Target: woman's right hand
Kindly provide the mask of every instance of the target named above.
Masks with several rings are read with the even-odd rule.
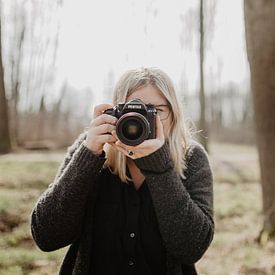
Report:
[[[111,104],[101,104],[94,107],[93,118],[90,123],[88,130],[87,136],[85,142],[84,140],[84,145],[95,154],[98,155],[102,154],[104,144],[107,143],[113,143],[117,141],[116,137],[115,137],[111,134],[107,134],[112,132],[116,127],[115,127],[117,120],[117,118],[107,114],[103,114],[103,113],[106,109],[111,108],[115,105]]]

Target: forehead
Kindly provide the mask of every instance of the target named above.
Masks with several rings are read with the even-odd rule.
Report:
[[[163,94],[155,87],[151,85],[147,85],[147,86],[141,88],[137,90],[132,93],[127,97],[127,101],[132,100],[130,99],[138,98],[142,100],[145,104],[149,104],[150,103],[156,105],[167,104],[167,101]]]

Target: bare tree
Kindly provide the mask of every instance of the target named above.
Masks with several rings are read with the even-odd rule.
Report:
[[[21,68],[23,57],[23,48],[25,32],[25,15],[23,11],[22,12],[22,8],[15,5],[14,8],[13,21],[14,19],[14,41],[15,47],[11,53],[10,60],[11,58],[11,92],[10,113],[10,117],[11,139],[13,148],[18,146],[18,134],[19,122],[18,109],[19,97],[20,99],[19,93],[21,81]]]
[[[204,43],[204,9],[203,0],[200,0],[200,56],[199,60],[200,62],[200,92],[199,92],[200,110],[199,129],[202,129],[203,133],[201,133],[199,137],[200,143],[204,146],[207,151],[208,149],[208,143],[205,135],[207,135],[207,128],[205,115],[206,109],[205,97],[204,82],[204,52],[205,48]]]
[[[1,33],[1,17],[0,19],[0,153],[6,153],[10,151],[11,147],[10,137],[9,132],[8,109],[6,97],[5,93],[4,78],[4,73],[2,59],[2,54]]]
[[[274,33],[275,21],[275,1],[265,0],[260,0],[256,1],[250,0],[244,0],[244,10],[246,37],[248,58],[250,66],[251,76],[251,86],[253,97],[254,114],[256,135],[258,148],[261,174],[261,176],[264,223],[258,239],[259,242],[264,242],[270,238],[275,236],[275,159],[275,77],[275,37]]]
[[[200,85],[199,94],[200,110],[199,129],[203,131],[201,133],[199,136],[199,141],[205,148],[208,152],[208,147],[209,129],[206,119],[207,108],[208,110],[207,103],[205,93],[205,60],[206,51],[210,46],[211,40],[213,35],[214,25],[214,17],[216,6],[216,1],[214,0],[210,1],[206,1],[200,0],[199,15],[199,28],[200,40],[199,45],[200,53],[199,51],[200,74]]]
[[[197,3],[199,3],[199,8],[191,9],[190,8],[186,14],[180,14],[180,19],[182,23],[182,27],[180,35],[180,45],[182,49],[187,47],[191,49],[194,45],[194,40],[196,41],[199,37],[199,72],[200,78],[199,83],[199,97],[200,115],[198,119],[198,124],[199,132],[198,138],[200,142],[207,150],[208,132],[206,120],[207,105],[205,97],[204,64],[206,52],[206,49],[210,47],[211,40],[213,35],[214,17],[216,5],[216,1],[213,0],[208,2],[201,0]]]

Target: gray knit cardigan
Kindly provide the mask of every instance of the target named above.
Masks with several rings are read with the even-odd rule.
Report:
[[[174,164],[171,158],[168,141],[166,141],[161,148],[147,156],[133,160],[137,166],[145,176],[158,220],[160,233],[167,252],[167,275],[185,275],[196,274],[195,264],[203,255],[209,246],[214,236],[213,201],[213,177],[207,154],[203,147],[196,142],[192,142],[187,151],[186,158],[187,169],[185,173],[186,179],[182,180],[174,170]],[[90,259],[93,212],[97,191],[96,187],[100,182],[100,175],[105,161],[105,157],[94,155],[83,143],[88,132],[83,132],[68,150],[55,178],[48,188],[39,198],[31,213],[31,233],[40,250],[49,252],[70,245],[60,268],[60,274],[88,274]]]

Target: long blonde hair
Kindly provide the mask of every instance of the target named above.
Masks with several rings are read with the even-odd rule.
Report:
[[[113,104],[124,103],[128,97],[135,91],[148,85],[151,85],[159,90],[163,95],[171,106],[172,122],[170,129],[168,131],[168,137],[170,150],[172,159],[174,162],[174,168],[181,178],[185,179],[184,172],[186,168],[186,163],[185,155],[189,139],[192,138],[191,129],[188,129],[187,124],[184,119],[184,116],[175,91],[173,83],[168,75],[158,68],[152,67],[143,68],[129,70],[124,73],[116,84],[113,95]],[[104,164],[113,174],[118,175],[123,182],[131,181],[133,180],[126,175],[126,156],[122,153],[106,143],[104,146],[104,150],[106,153],[106,160]]]

